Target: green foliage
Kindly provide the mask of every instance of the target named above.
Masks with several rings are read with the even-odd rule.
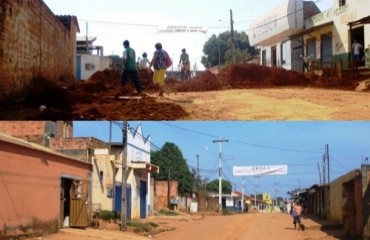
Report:
[[[229,64],[233,62],[232,54],[231,33],[229,31],[221,33],[217,36],[213,34],[210,39],[206,42],[203,48],[204,55],[201,61],[204,66],[209,67],[213,67],[213,66]],[[236,62],[243,62],[252,58],[255,52],[254,48],[250,46],[249,41],[248,35],[244,32],[240,32],[234,31],[235,54]]]
[[[177,181],[179,185],[179,191],[180,195],[184,195],[185,193],[189,193],[192,191],[192,187],[194,182],[194,177],[191,173],[185,159],[184,158],[182,153],[178,146],[173,143],[166,142],[159,151],[152,152],[151,157],[151,162],[154,164],[159,166],[159,173],[155,176],[157,180],[168,180],[168,179]]]
[[[179,214],[174,211],[170,210],[165,210],[163,209],[159,211],[160,214],[168,216],[176,216]]]
[[[216,179],[207,184],[207,190],[209,191],[218,193],[219,191],[219,181],[220,180]],[[224,194],[230,194],[232,191],[232,186],[230,182],[226,180],[222,180],[221,182],[222,192]]]
[[[103,210],[98,213],[98,218],[105,220],[117,219],[120,218],[120,212],[111,211],[107,210]]]

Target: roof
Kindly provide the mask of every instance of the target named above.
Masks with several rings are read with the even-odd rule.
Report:
[[[348,23],[349,26],[353,26],[365,24],[369,24],[370,22],[370,15],[368,16],[355,21],[351,22]]]
[[[88,42],[93,42],[97,40],[97,37],[95,36],[86,36],[88,37],[84,36],[77,36],[77,42],[86,42],[86,37]]]
[[[74,23],[77,27],[77,32],[81,32],[80,31],[78,20],[76,16],[66,15],[57,15],[56,18],[61,22],[62,22],[65,27],[70,30],[71,28],[72,23]]]
[[[307,34],[315,31],[319,29],[324,28],[328,26],[333,26],[334,22],[332,21],[324,24],[318,25],[317,26],[306,29],[303,30],[297,33],[290,35],[289,38],[291,39],[299,37],[301,37]]]
[[[21,147],[27,148],[29,149],[38,151],[56,156],[61,157],[74,161],[87,164],[87,165],[91,165],[90,164],[84,161],[68,156],[56,151],[46,147],[44,147],[38,144],[33,143],[20,139],[1,133],[0,134],[0,142],[3,142]]]

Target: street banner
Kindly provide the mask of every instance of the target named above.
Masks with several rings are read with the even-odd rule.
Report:
[[[288,166],[286,165],[268,165],[266,166],[234,166],[233,169],[233,175],[236,176],[246,176],[265,175],[286,175],[288,172]]]
[[[158,29],[158,33],[160,34],[179,33],[200,33],[205,34],[207,33],[207,29],[206,29],[202,26],[190,26],[174,25],[171,25],[167,26],[159,26]]]

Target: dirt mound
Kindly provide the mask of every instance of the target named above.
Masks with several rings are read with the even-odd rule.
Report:
[[[218,79],[214,74],[209,71],[207,71],[202,74],[191,80],[186,81],[182,84],[180,84],[174,85],[174,90],[181,92],[203,91],[213,91],[220,90],[222,89],[222,85]]]

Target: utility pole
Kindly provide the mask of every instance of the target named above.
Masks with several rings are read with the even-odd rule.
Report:
[[[318,162],[317,166],[318,164],[319,179],[320,185],[322,184],[321,173],[320,169],[320,165]]]
[[[231,32],[231,39],[232,57],[233,63],[236,64],[235,47],[234,31],[234,27],[233,14],[232,10],[230,10],[230,16]]]
[[[222,181],[221,177],[222,171],[222,165],[221,161],[222,157],[222,143],[228,142],[229,141],[225,139],[221,139],[221,136],[219,140],[213,140],[213,143],[218,143],[219,145],[219,212],[222,212]]]
[[[326,144],[326,149],[325,147],[326,152],[325,156],[326,154],[327,166],[327,172],[328,180],[328,184],[330,184],[330,171],[329,156],[329,146],[330,145]]]
[[[197,174],[199,177],[199,155],[198,154],[196,155],[197,161]]]
[[[122,133],[122,177],[121,192],[122,196],[121,209],[121,231],[126,230],[127,228],[127,177],[127,170],[128,172],[127,165],[127,134],[128,122],[123,120]]]
[[[242,180],[242,202],[241,206],[242,210],[242,213],[244,213],[244,203],[245,205],[244,200],[244,178],[245,178],[243,175]]]
[[[323,183],[325,186],[326,182],[326,160],[325,153],[322,158],[323,160]]]

